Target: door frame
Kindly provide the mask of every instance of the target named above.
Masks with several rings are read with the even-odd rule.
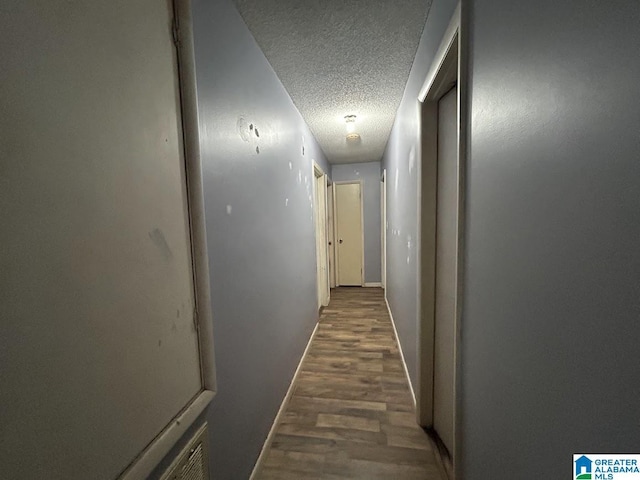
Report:
[[[335,205],[334,207],[335,189],[334,184],[327,177],[327,206],[328,240],[329,262],[329,284],[330,290],[336,286],[336,265],[335,236]]]
[[[337,217],[338,205],[336,193],[336,189],[338,185],[355,184],[359,184],[360,192],[360,207],[361,229],[361,246],[362,244],[361,253],[362,251],[361,260],[361,286],[365,286],[365,265],[364,261],[365,257],[364,248],[364,206],[363,202],[364,192],[364,182],[361,180],[353,180],[349,181],[333,181],[334,189],[334,234],[336,239],[338,237],[337,224]],[[339,255],[336,247],[335,263],[336,267],[336,286],[340,286],[339,281]]]
[[[458,192],[456,286],[455,298],[454,389],[454,447],[450,453],[454,479],[461,445],[460,424],[461,398],[460,394],[461,364],[460,338],[463,289],[464,186],[467,145],[467,72],[465,49],[461,48],[466,38],[461,32],[461,6],[459,2],[432,63],[418,97],[419,104],[420,160],[418,164],[418,285],[418,381],[416,409],[417,423],[428,428],[433,426],[435,295],[437,194],[438,130],[438,102],[450,89],[454,81],[458,87],[457,143],[458,147]]]
[[[317,274],[317,286],[318,308],[329,305],[330,295],[329,264],[328,240],[327,223],[327,176],[319,165],[314,161],[312,161],[313,185],[313,197],[314,227],[316,242],[316,246],[317,260],[316,264]],[[322,268],[324,265],[324,272]]]

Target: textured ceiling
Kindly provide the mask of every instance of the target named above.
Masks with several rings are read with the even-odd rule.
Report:
[[[331,163],[349,163],[381,160],[405,86],[431,2],[430,0],[235,0],[237,7],[249,28],[317,139]],[[347,141],[344,115],[357,114],[356,131],[361,137],[359,141]]]

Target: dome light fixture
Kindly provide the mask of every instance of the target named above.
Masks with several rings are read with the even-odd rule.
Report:
[[[356,115],[352,114],[351,115],[347,115],[344,117],[346,124],[347,133],[349,134],[353,134],[355,133],[355,129]]]

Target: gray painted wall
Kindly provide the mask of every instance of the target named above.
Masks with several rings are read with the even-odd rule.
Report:
[[[248,478],[317,319],[314,226],[312,212],[312,158],[327,172],[331,171],[325,158],[287,93],[246,27],[230,0],[194,1],[194,27],[206,216],[211,278],[218,392],[209,413],[212,454],[212,478],[227,480]]]
[[[364,266],[365,282],[381,282],[381,192],[380,187],[381,175],[380,162],[368,162],[366,163],[332,165],[331,176],[333,181],[345,181],[362,180],[363,184],[364,248]]]
[[[462,467],[465,480],[526,478],[534,469],[541,477],[560,478],[571,474],[573,452],[637,452],[640,441],[640,302],[640,94],[640,4],[636,1],[593,2],[573,1],[472,0],[470,33],[471,91],[470,155],[468,159],[465,296],[462,329],[463,381]]]
[[[551,479],[571,472],[573,452],[631,452],[640,444],[638,318],[640,314],[640,255],[636,246],[640,233],[640,119],[639,60],[636,53],[640,45],[640,8],[636,2],[617,2],[613,5],[577,2],[472,1],[465,15],[471,26],[469,42],[470,134],[466,188],[465,293],[462,322],[462,392],[460,472],[464,480],[523,478],[534,469]],[[415,382],[415,270],[411,241],[415,236],[416,177],[412,151],[418,151],[416,95],[455,4],[436,0],[433,5],[402,104],[382,163],[388,174],[388,295],[412,378]]]
[[[196,331],[193,324],[193,285],[175,51],[170,27],[172,11],[169,3],[151,0],[95,2],[80,5],[62,1],[4,0],[0,23],[0,233],[0,478],[114,479],[200,390],[201,384]]]
[[[417,51],[406,88],[382,162],[383,166],[387,173],[387,278],[386,293],[395,322],[411,381],[415,386],[417,378],[417,266],[416,257],[417,222],[417,191],[419,151],[418,112],[418,93],[424,82],[429,68],[456,5],[456,0],[434,0]]]

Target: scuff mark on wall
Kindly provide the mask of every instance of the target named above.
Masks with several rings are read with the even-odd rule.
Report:
[[[236,127],[239,135],[241,139],[245,142],[250,142],[250,130],[249,123],[244,117],[240,116],[237,121]]]
[[[155,246],[159,249],[166,261],[172,260],[173,256],[172,251],[167,242],[163,233],[159,228],[155,228],[153,231],[149,232],[149,236]]]
[[[262,136],[256,124],[251,122],[243,116],[239,116],[236,125],[237,132],[242,140],[247,143],[257,144],[258,142],[262,143],[263,137],[265,137],[265,128],[266,130],[266,139],[267,144],[272,145],[278,144],[279,139],[277,130],[268,125],[261,127],[263,131]],[[256,153],[259,153],[259,147],[256,146]]]

